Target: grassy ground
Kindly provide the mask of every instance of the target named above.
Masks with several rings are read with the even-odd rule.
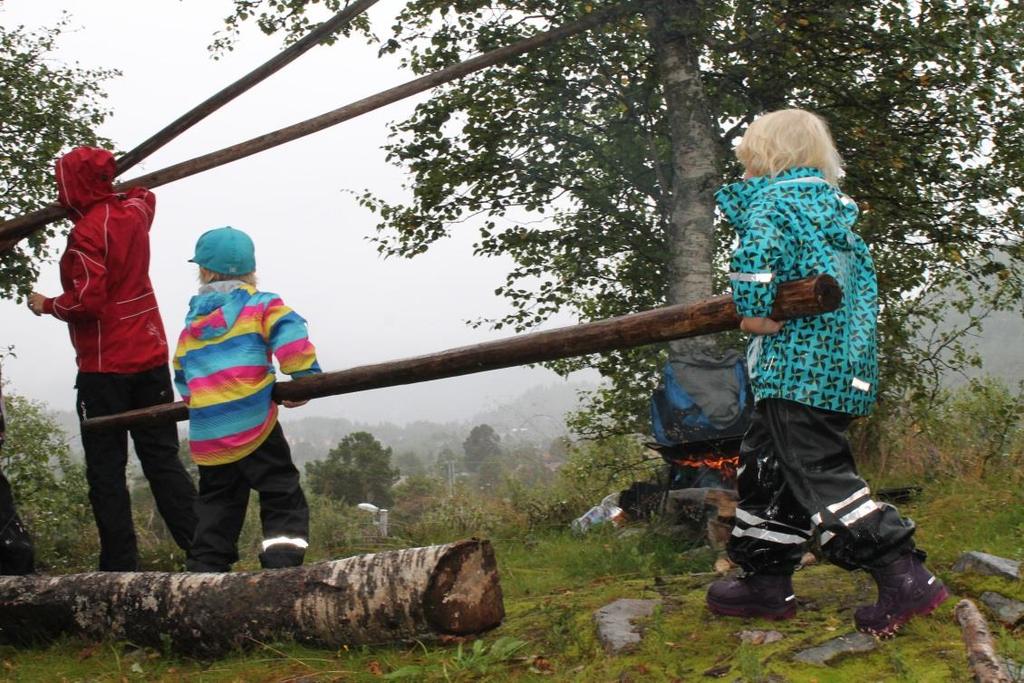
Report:
[[[14,681],[314,681],[353,680],[462,681],[466,680],[667,681],[711,680],[704,672],[715,669],[728,681],[915,681],[967,681],[966,659],[958,628],[951,618],[955,598],[942,606],[934,616],[914,621],[893,640],[883,642],[873,653],[850,656],[825,669],[792,662],[793,652],[852,631],[852,607],[874,599],[870,578],[861,573],[848,574],[831,566],[813,566],[799,572],[795,580],[801,608],[796,619],[785,622],[748,621],[713,617],[702,604],[713,556],[707,549],[687,552],[658,536],[646,535],[623,539],[601,532],[580,540],[555,531],[531,537],[495,540],[508,614],[503,626],[477,640],[458,643],[423,642],[391,647],[318,650],[287,644],[269,644],[214,662],[196,661],[122,643],[88,643],[69,639],[42,650],[0,649],[0,679]],[[933,485],[920,501],[901,508],[919,522],[919,543],[930,552],[930,564],[960,597],[976,597],[988,589],[1024,601],[1024,582],[951,574],[949,568],[963,550],[979,550],[1019,560],[1024,558],[1024,494],[1005,477],[984,483]],[[663,605],[647,623],[641,649],[627,656],[606,656],[596,639],[592,613],[615,598],[659,598]],[[1002,654],[1024,662],[1024,639],[990,622]],[[736,634],[747,629],[776,629],[785,635],[783,641],[761,646],[741,644]]]

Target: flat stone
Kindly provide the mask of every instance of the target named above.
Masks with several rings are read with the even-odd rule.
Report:
[[[794,656],[795,661],[820,666],[825,666],[835,659],[845,655],[868,652],[877,648],[877,640],[869,635],[857,632],[844,635],[809,649],[801,651]]]
[[[980,599],[1002,624],[1008,627],[1013,628],[1024,619],[1024,602],[1017,601],[1006,597],[998,593],[987,591],[981,594]]]
[[[955,572],[967,572],[1001,577],[1016,580],[1021,579],[1021,563],[1016,561],[976,551],[963,553],[951,569]]]
[[[757,645],[769,644],[780,641],[784,638],[783,634],[777,631],[746,630],[740,632],[738,636],[742,642]]]
[[[597,610],[594,615],[599,639],[609,654],[619,654],[633,649],[640,643],[642,636],[638,626],[634,626],[634,621],[650,617],[661,603],[661,600],[619,599]]]

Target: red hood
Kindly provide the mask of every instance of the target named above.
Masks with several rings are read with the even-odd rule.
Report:
[[[77,214],[74,218],[80,217],[92,206],[113,196],[113,180],[116,174],[116,167],[114,155],[106,150],[88,147],[78,147],[60,158],[56,164],[56,175],[59,203]]]

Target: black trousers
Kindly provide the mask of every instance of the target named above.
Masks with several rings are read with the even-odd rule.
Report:
[[[199,466],[199,493],[196,506],[198,521],[188,566],[191,571],[226,572],[239,559],[237,542],[243,526],[251,490],[259,492],[261,525],[265,542],[277,539],[297,539],[304,543],[308,539],[309,511],[300,483],[300,476],[291,459],[290,450],[281,427],[278,423],[264,442],[252,453],[237,461],[223,465]],[[299,565],[303,561],[304,549],[287,542],[266,549],[259,559],[265,568]]]
[[[782,399],[764,399],[756,405],[752,423],[741,445],[738,483],[740,499],[736,513],[736,523],[728,547],[729,557],[747,572],[784,575],[794,572],[815,527],[819,530],[822,551],[829,561],[846,569],[870,569],[883,567],[913,549],[914,522],[900,517],[895,507],[871,500],[869,487],[859,475],[845,434],[853,416],[819,409]]]
[[[11,487],[5,476],[0,472],[0,574],[9,575],[28,574],[34,572],[34,548],[29,534],[15,508]]]
[[[138,554],[126,477],[128,429],[81,430],[90,500],[98,528],[101,545],[99,567],[100,571],[135,571],[138,567]],[[179,459],[177,427],[172,423],[130,429],[130,433],[144,474],[150,486],[159,512],[177,545],[188,552],[196,525],[196,516],[193,508],[196,495],[194,484]],[[77,408],[80,419],[98,417],[173,401],[169,369],[164,366],[134,374],[79,373],[77,379],[78,399]]]

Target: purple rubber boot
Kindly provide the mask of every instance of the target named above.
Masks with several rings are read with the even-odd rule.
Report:
[[[915,616],[929,614],[950,596],[943,583],[925,568],[922,558],[915,551],[900,558],[884,568],[870,571],[878,586],[878,601],[873,605],[860,607],[855,611],[854,620],[858,630],[883,638],[892,637],[901,626]]]
[[[788,619],[795,615],[797,605],[792,585],[792,575],[778,575],[753,574],[735,578],[723,578],[712,583],[707,593],[706,599],[709,610],[717,615],[777,620]]]

